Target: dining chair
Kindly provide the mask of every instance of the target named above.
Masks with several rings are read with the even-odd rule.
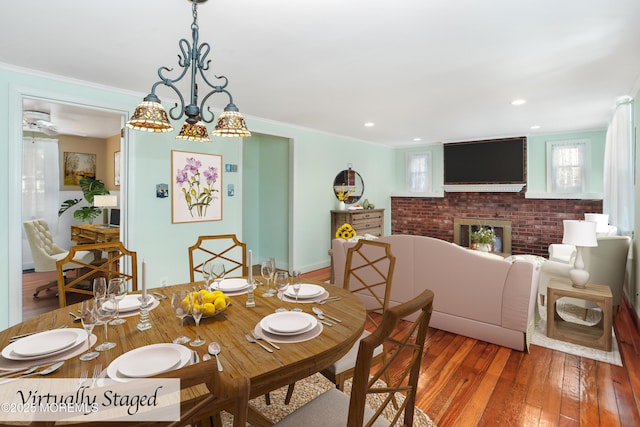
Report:
[[[360,239],[355,245],[347,250],[343,285],[345,289],[359,296],[363,301],[367,310],[368,321],[375,327],[379,326],[375,316],[371,316],[373,312],[382,313],[387,309],[390,297],[396,258],[392,253],[390,244],[373,240]],[[342,390],[345,381],[353,376],[358,350],[357,342],[347,354],[326,369],[322,370],[321,374],[334,383],[338,389]],[[291,383],[288,388],[285,398],[285,404],[289,404],[294,390],[295,383]],[[379,363],[382,359],[383,348],[379,347],[375,351],[373,363]],[[365,330],[359,340],[368,336],[369,332]]]
[[[202,267],[209,261],[216,260],[225,263],[226,276],[231,277],[246,277],[248,274],[248,269],[246,257],[246,244],[238,240],[235,234],[220,235],[199,236],[197,242],[189,248],[190,280],[192,282],[196,281],[195,277],[195,273],[202,273]]]
[[[426,290],[413,299],[385,310],[379,325],[371,334],[360,340],[350,396],[336,388],[332,388],[297,409],[274,425],[280,427],[296,426],[317,427],[330,425],[337,426],[360,427],[364,425],[392,425],[413,426],[416,395],[424,344],[431,316],[434,295],[432,291]],[[376,366],[374,359],[375,350],[382,346],[386,349],[382,363]],[[366,401],[369,395],[380,405],[374,411]],[[417,313],[415,322],[405,321],[401,318]],[[402,393],[404,400],[397,394]]]
[[[67,306],[67,293],[72,293],[88,295],[93,295],[92,289],[90,285],[91,281],[94,277],[101,276],[106,278],[107,282],[111,279],[119,277],[131,282],[131,291],[138,291],[137,268],[137,257],[136,252],[126,249],[120,241],[78,245],[71,247],[67,256],[57,261],[59,302],[61,307]],[[77,262],[82,268],[74,278],[65,280],[63,266],[68,262],[73,259],[79,251],[89,251],[95,254],[100,254],[100,258],[90,262]],[[106,253],[106,258],[102,258],[102,253]]]
[[[46,220],[42,219],[27,220],[23,224],[32,255],[35,272],[49,272],[57,270],[57,261],[67,256],[68,252],[55,243]],[[79,269],[80,265],[73,261],[89,263],[95,259],[93,253],[88,251],[78,251],[72,261],[63,265],[64,277],[68,271]],[[57,286],[58,281],[56,280],[47,283],[36,288],[33,296],[37,297],[40,292]]]

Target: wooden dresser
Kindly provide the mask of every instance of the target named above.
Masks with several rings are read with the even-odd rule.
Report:
[[[337,229],[345,223],[349,223],[355,230],[358,235],[370,234],[379,237],[383,235],[384,229],[384,209],[371,209],[367,210],[331,210],[331,239],[334,239]]]

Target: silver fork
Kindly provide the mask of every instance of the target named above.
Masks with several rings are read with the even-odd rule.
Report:
[[[78,384],[78,390],[83,385],[86,380],[88,376],[88,371],[86,370],[84,370],[80,376]]]
[[[94,387],[97,380],[100,376],[102,372],[102,364],[98,364],[94,366],[94,371],[93,369],[91,388],[93,388]]]
[[[270,345],[276,349],[280,350],[280,347],[271,341],[264,337],[259,335],[254,332],[251,332],[252,336],[257,340],[262,340],[266,342]]]
[[[273,352],[273,350],[265,345],[258,341],[250,335],[249,334],[245,334],[246,339],[250,342],[253,343],[255,343],[259,345],[265,350],[271,353]]]

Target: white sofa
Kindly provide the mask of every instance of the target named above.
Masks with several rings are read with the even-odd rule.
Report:
[[[526,334],[533,321],[538,279],[538,268],[533,262],[517,259],[511,263],[500,256],[468,249],[442,240],[423,236],[393,235],[381,237],[378,241],[390,243],[392,252],[396,257],[391,296],[390,306],[407,301],[427,289],[432,290],[435,295],[430,326],[439,329],[523,351],[526,347]],[[332,245],[332,252],[335,284],[342,287],[343,283],[347,249],[356,243],[334,238]]]

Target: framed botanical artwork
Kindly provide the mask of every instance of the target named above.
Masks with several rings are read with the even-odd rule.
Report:
[[[172,223],[179,223],[222,220],[222,196],[221,192],[222,184],[221,174],[222,156],[218,155],[172,150]]]
[[[95,179],[96,175],[96,154],[69,152],[64,152],[63,157],[64,176],[63,183],[65,185],[80,185],[80,180],[84,177],[92,178]]]
[[[120,151],[116,151],[115,153],[114,151],[114,185],[119,186],[120,186]]]

